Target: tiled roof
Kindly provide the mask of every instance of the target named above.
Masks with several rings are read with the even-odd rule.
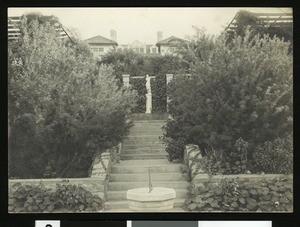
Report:
[[[108,39],[99,35],[85,40],[87,43],[102,44],[111,44],[118,45],[117,42],[114,41],[110,39]]]
[[[172,42],[173,41],[186,42],[188,41],[174,36],[172,36],[168,38],[160,41],[155,44],[157,45],[168,44]]]

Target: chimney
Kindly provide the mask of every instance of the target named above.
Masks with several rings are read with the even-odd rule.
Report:
[[[117,36],[116,31],[112,29],[113,30],[110,30],[111,41],[112,40],[116,42],[117,40]]]
[[[157,40],[158,42],[162,40],[163,40],[163,35],[162,31],[158,31],[157,34]]]

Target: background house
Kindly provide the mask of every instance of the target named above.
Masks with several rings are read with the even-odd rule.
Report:
[[[115,49],[118,44],[116,41],[116,31],[112,30],[111,31],[111,39],[109,39],[99,35],[85,40],[91,49],[95,57],[101,59],[101,56],[113,49]]]
[[[122,44],[117,48],[120,49],[129,49],[138,53],[149,54],[158,54],[158,47],[153,44],[151,44],[141,43],[141,42],[137,40],[130,44]]]
[[[158,32],[158,41],[156,44],[156,45],[158,48],[159,52],[161,55],[170,54],[174,53],[178,47],[179,46],[184,44],[188,42],[189,41],[173,36],[172,36],[166,39],[161,40],[162,36],[162,32],[161,35]]]

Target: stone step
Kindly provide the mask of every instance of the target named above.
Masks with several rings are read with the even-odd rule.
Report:
[[[108,211],[114,209],[128,209],[128,201],[126,200],[120,200],[118,201],[107,201],[104,205],[104,211]],[[184,206],[185,200],[186,199],[174,199],[174,207],[180,207]]]
[[[144,173],[140,173],[138,174],[110,174],[110,182],[142,182],[140,181],[148,182],[149,178],[149,175]],[[151,176],[152,181],[176,181],[187,180],[187,177],[184,175],[180,173],[152,173]]]
[[[145,129],[150,130],[157,131],[157,130],[161,132],[162,132],[163,128],[166,125],[164,124],[150,123],[148,124],[134,124],[130,129],[130,131],[134,131],[135,130],[139,131],[143,131],[143,132],[147,130]]]
[[[125,138],[123,142],[132,142],[130,141],[139,142],[158,142],[158,141],[162,142],[162,140],[160,140],[160,136],[163,136],[159,134],[148,134],[146,135],[130,135]]]
[[[108,190],[111,191],[118,191],[127,190],[135,188],[144,187],[148,187],[150,183],[146,182],[109,182],[108,186]],[[164,187],[178,189],[187,189],[188,185],[189,187],[189,182],[187,181],[152,181],[153,188],[154,187]]]
[[[164,120],[136,120],[132,123],[134,123],[134,126],[145,125],[149,124],[153,125],[157,125],[155,124],[160,125],[158,124],[165,125],[166,123],[166,121]]]
[[[164,144],[152,144],[150,143],[147,145],[142,146],[138,144],[122,145],[122,151],[136,149],[144,150],[155,149],[163,149],[165,148]]]
[[[164,149],[160,149],[154,148],[156,149],[149,148],[145,148],[143,149],[127,149],[122,151],[122,154],[138,154],[136,155],[141,154],[165,154],[165,149],[163,148]]]
[[[125,154],[121,154],[121,160],[140,160],[157,159],[167,159],[167,155],[169,155],[165,152],[166,153],[158,154]]]
[[[109,191],[107,192],[107,196],[109,201],[112,200],[112,201],[121,200],[126,200],[127,190],[123,190],[125,191]],[[185,199],[187,194],[188,189],[175,189],[176,193],[176,199]]]
[[[150,159],[146,160],[120,160],[120,162],[114,165],[125,166],[137,166],[154,165],[152,166],[159,165],[177,165],[180,163],[175,163],[169,162],[169,161],[165,159],[161,159],[157,160],[158,159]]]
[[[112,167],[111,168],[111,174],[124,173],[124,174],[129,173],[148,173],[149,164],[148,166],[148,163],[147,165],[141,166],[134,165],[132,166],[116,165]],[[151,172],[154,173],[159,173],[163,172],[164,173],[169,173],[180,172],[180,164],[176,164],[178,165],[150,165],[151,167]]]
[[[143,146],[153,145],[157,144],[160,145],[164,145],[163,141],[158,138],[149,138],[145,139],[141,138],[142,139],[139,138],[130,140],[125,139],[122,143],[123,146],[130,145],[138,145],[142,147]]]
[[[143,134],[141,135],[147,134],[162,135],[163,135],[164,132],[163,131],[161,128],[131,128],[130,131],[131,136],[133,134]]]
[[[161,138],[163,135],[163,133],[161,132],[152,132],[146,131],[144,132],[129,132],[129,136],[155,136],[157,139],[158,140],[160,136]]]

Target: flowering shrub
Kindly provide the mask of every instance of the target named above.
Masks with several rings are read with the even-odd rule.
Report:
[[[293,173],[293,138],[290,134],[283,138],[277,138],[272,141],[267,141],[262,145],[257,146],[253,154],[254,161],[255,165],[254,166],[257,171],[261,171],[267,173],[275,173],[273,172],[282,173]]]

